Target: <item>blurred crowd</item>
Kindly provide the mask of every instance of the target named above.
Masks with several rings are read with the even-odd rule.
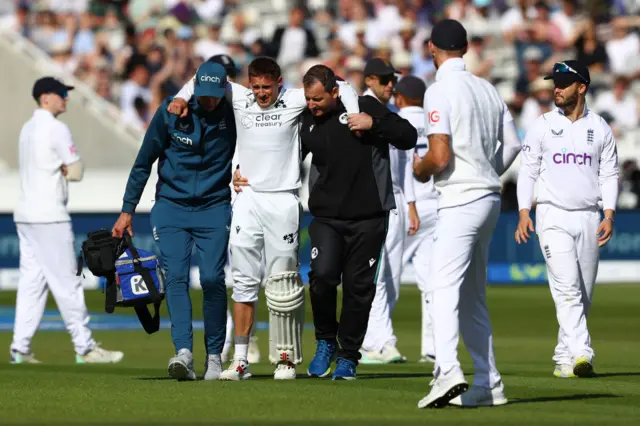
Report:
[[[184,82],[192,76],[201,62],[216,54],[230,54],[239,68],[238,82],[247,84],[246,67],[255,56],[268,55],[277,59],[283,70],[285,87],[300,87],[302,74],[313,64],[323,63],[331,67],[362,92],[365,62],[373,57],[385,57],[404,75],[413,74],[431,83],[436,72],[427,47],[431,27],[441,18],[452,18],[461,21],[468,31],[470,47],[464,59],[470,71],[494,83],[513,112],[522,137],[537,116],[553,108],[552,83],[541,79],[558,59],[577,58],[588,63],[593,83],[588,98],[588,106],[605,117],[616,133],[621,163],[621,208],[640,208],[640,125],[640,36],[640,0],[305,0],[4,0],[0,6],[0,31],[17,31],[47,52],[62,69],[82,80],[104,98],[120,107],[123,121],[144,130],[162,99],[176,93]],[[505,184],[505,208],[514,205],[514,184],[512,180]]]

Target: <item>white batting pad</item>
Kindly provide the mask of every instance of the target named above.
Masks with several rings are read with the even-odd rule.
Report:
[[[269,343],[269,359],[272,364],[285,360],[297,364],[302,363],[302,332],[304,324],[305,306],[305,290],[298,273],[293,271],[273,275],[269,277],[265,286],[265,297],[269,313],[270,338]]]

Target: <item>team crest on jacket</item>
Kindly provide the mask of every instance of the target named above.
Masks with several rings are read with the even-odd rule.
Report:
[[[346,113],[344,113],[339,116],[339,122],[346,125],[348,122],[348,114]]]

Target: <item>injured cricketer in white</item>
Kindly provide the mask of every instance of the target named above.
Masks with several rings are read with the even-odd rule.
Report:
[[[303,284],[298,273],[290,271],[270,276],[265,287],[265,296],[269,314],[270,337],[269,342],[269,361],[276,364],[276,368],[273,379],[282,380],[296,379],[296,366],[302,362],[302,333],[304,325],[305,311],[305,293]]]

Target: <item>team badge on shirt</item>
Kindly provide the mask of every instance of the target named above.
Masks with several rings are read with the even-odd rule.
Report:
[[[344,113],[339,116],[339,122],[346,125],[348,122],[348,114],[346,113]]]
[[[587,144],[592,145],[594,141],[594,130],[592,129],[588,129],[587,132]]]

